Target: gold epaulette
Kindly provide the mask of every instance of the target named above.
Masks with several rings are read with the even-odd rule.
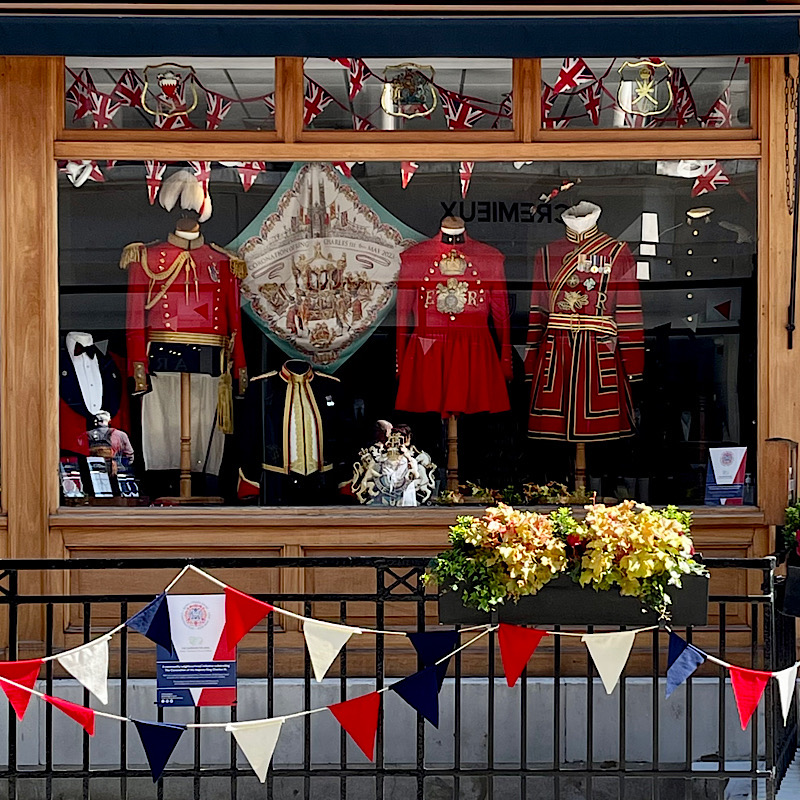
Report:
[[[340,381],[342,380],[335,376],[322,372],[316,371],[315,369],[314,374],[316,375],[327,378],[333,380],[337,382],[342,382]]]
[[[260,380],[272,377],[278,375],[278,370],[274,370],[257,376],[250,379],[250,383]]]
[[[119,264],[120,268],[124,270],[128,268],[132,262],[141,263],[146,256],[146,245],[141,242],[134,242],[125,246],[121,255]]]
[[[246,262],[238,257],[235,253],[211,242],[210,246],[215,250],[225,255],[229,260],[229,267],[231,272],[237,279],[242,280],[247,277],[247,271]]]

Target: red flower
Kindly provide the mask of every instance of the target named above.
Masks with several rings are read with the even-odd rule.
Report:
[[[581,537],[576,534],[569,534],[567,537],[567,544],[572,547],[576,547],[581,544],[582,540]]]

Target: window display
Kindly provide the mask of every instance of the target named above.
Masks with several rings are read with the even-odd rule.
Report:
[[[61,471],[65,502],[99,504],[377,505],[402,507],[493,500],[534,504],[561,497],[703,504],[712,449],[746,448],[747,485],[755,485],[756,268],[757,175],[755,161],[473,163],[466,197],[460,163],[420,163],[409,180],[405,163],[256,163],[243,182],[244,162],[85,162],[104,179],[75,183],[68,164],[60,164]]]

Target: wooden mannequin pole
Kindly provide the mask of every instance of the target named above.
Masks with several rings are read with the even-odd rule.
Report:
[[[457,417],[453,415],[448,418],[447,427],[447,457],[446,480],[446,487],[448,491],[457,491],[459,483],[458,446],[458,421]]]
[[[575,490],[578,491],[582,489],[586,490],[586,460],[585,443],[576,443],[575,466]]]
[[[188,498],[192,496],[191,477],[191,374],[187,372],[180,372],[181,404],[181,413],[180,428],[181,432],[180,443],[180,498]]]

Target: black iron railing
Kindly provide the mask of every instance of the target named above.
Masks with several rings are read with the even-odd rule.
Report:
[[[260,786],[229,736],[197,728],[184,734],[191,747],[174,757],[162,779],[153,786],[136,737],[123,722],[100,721],[95,739],[83,734],[78,753],[76,728],[60,728],[48,703],[19,726],[10,707],[4,733],[0,724],[0,796],[10,798],[214,798],[219,796],[317,799],[485,797],[491,800],[574,797],[724,798],[736,781],[743,796],[773,798],[796,748],[798,729],[796,706],[784,727],[777,691],[772,680],[746,734],[740,731],[725,669],[716,667],[688,680],[667,702],[663,697],[667,638],[662,630],[638,635],[636,656],[613,695],[606,696],[588,655],[556,636],[537,655],[537,676],[524,675],[514,690],[508,689],[498,668],[495,633],[484,639],[481,648],[455,654],[442,694],[439,732],[402,704],[390,707],[387,694],[379,727],[374,764],[354,752],[345,732],[320,715],[300,717],[286,747],[279,746],[265,787]],[[397,650],[378,634],[367,652],[372,668],[364,670],[365,649],[347,645],[340,656],[338,673],[319,688],[313,681],[309,657],[305,653],[303,673],[289,679],[280,674],[281,621],[271,614],[266,621],[266,657],[259,678],[240,681],[239,709],[156,709],[153,683],[130,675],[131,654],[150,644],[124,629],[115,637],[110,712],[162,721],[200,722],[276,716],[336,702],[391,684]],[[421,583],[426,558],[197,558],[190,562],[206,570],[222,569],[249,576],[287,569],[338,570],[335,591],[254,595],[332,621],[386,628],[388,619],[413,631],[436,625],[436,592]],[[35,577],[50,573],[73,574],[112,569],[131,571],[183,568],[186,558],[47,561],[5,561],[0,568],[0,622],[8,633],[6,659],[19,658],[21,615],[30,627],[30,608],[42,610],[43,655],[53,655],[58,624],[76,608],[84,642],[96,638],[109,623],[109,607],[120,623],[153,597],[126,593],[124,584],[115,593],[27,593],[23,588]],[[741,585],[760,585],[758,592],[711,596],[711,625],[701,630],[681,629],[677,632],[720,658],[745,667],[776,671],[795,662],[794,619],[777,614],[774,599],[774,559],[705,559],[713,575],[723,569]],[[45,664],[43,691],[90,705],[88,691],[78,692],[75,682],[54,678],[52,661]],[[94,623],[102,610],[103,624]]]

